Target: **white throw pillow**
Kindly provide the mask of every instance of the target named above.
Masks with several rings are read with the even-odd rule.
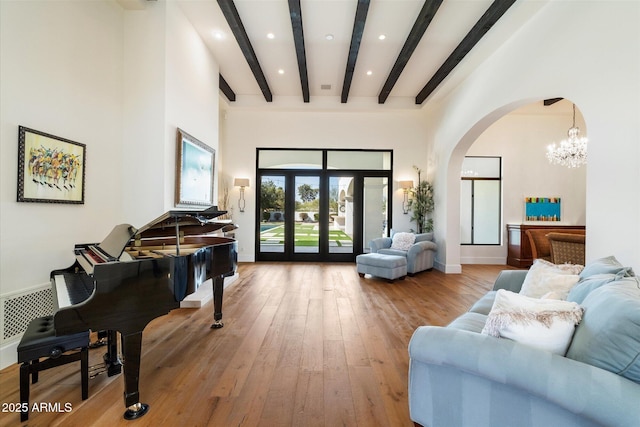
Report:
[[[580,265],[564,264],[557,265],[541,259],[536,259],[528,271],[520,291],[522,295],[534,298],[540,298],[547,293],[553,292],[561,296],[561,299],[566,299],[569,292],[577,283],[580,279],[579,274],[584,267]]]
[[[497,291],[493,306],[488,316],[487,321],[482,331],[483,334],[511,339],[518,342],[564,356],[571,342],[576,326],[582,319],[583,310],[577,303],[550,299],[540,299],[528,297],[502,289]]]
[[[410,247],[414,244],[416,237],[414,233],[400,232],[393,235],[391,248],[406,251],[408,251]]]

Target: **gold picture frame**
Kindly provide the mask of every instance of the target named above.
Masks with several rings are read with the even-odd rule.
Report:
[[[176,206],[210,206],[214,205],[213,189],[215,166],[215,150],[192,136],[178,127],[177,132],[176,175],[175,202]]]

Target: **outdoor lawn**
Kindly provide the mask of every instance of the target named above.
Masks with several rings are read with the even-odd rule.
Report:
[[[295,223],[295,246],[317,246],[319,239],[318,223],[309,224]],[[279,224],[272,227],[264,229],[260,234],[260,240],[261,244],[284,244],[284,239],[285,235],[284,224]],[[340,230],[329,230],[329,242],[331,246],[352,246],[352,238]]]

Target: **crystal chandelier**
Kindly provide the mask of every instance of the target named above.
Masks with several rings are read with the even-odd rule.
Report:
[[[569,167],[570,168],[580,167],[581,165],[586,164],[587,158],[587,147],[588,139],[585,137],[579,137],[580,130],[575,123],[575,104],[573,104],[573,122],[572,127],[567,131],[568,138],[561,141],[558,147],[555,143],[548,146],[547,157],[550,163]]]

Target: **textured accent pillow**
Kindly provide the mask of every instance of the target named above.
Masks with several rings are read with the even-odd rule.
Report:
[[[393,235],[391,248],[406,251],[413,245],[415,241],[415,237],[416,237],[414,233],[400,232]]]
[[[541,259],[536,259],[530,268],[523,282],[520,292],[522,295],[534,298],[540,298],[544,295],[553,292],[557,294],[559,299],[565,299],[571,289],[579,281],[579,274],[583,267],[579,265],[565,264],[557,265]]]
[[[576,326],[581,321],[583,310],[577,303],[548,299],[540,299],[527,297],[501,288],[496,294],[496,299],[482,331],[483,334],[511,339],[517,342],[564,356],[571,342]]]
[[[630,380],[640,384],[640,280],[636,277],[626,277],[596,289],[589,293],[582,303],[585,310],[581,325],[576,329],[574,337],[566,357],[598,367],[622,376]]]
[[[625,267],[613,256],[610,256],[601,258],[587,264],[584,269],[580,274],[581,279],[597,274],[617,274],[622,273],[628,277],[634,276],[634,273],[631,267]]]

